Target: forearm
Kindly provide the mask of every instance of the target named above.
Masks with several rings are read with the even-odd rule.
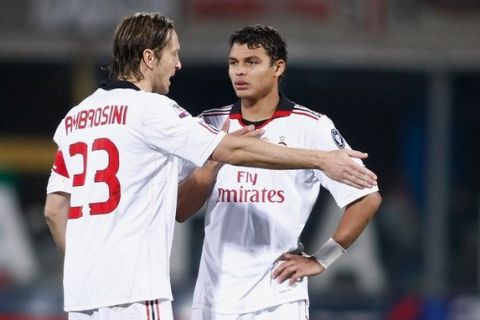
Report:
[[[360,199],[349,205],[345,211],[334,235],[325,242],[314,255],[317,261],[326,269],[341,256],[345,253],[347,248],[354,242],[363,231],[375,214],[381,202],[381,197],[377,191]]]
[[[257,167],[271,169],[319,169],[325,161],[324,152],[311,150],[290,148],[281,146],[258,139],[246,137],[241,137],[226,135],[212,154],[212,159],[218,161],[240,166]]]
[[[68,214],[70,206],[70,196],[65,193],[53,193],[47,195],[44,212],[46,221],[55,243],[58,249],[63,256],[65,253],[65,248],[66,230],[68,218]]]
[[[374,217],[381,203],[381,196],[377,191],[376,193],[370,194],[351,204],[347,207],[332,238],[341,246],[346,249],[357,239],[366,227],[371,219]]]
[[[208,197],[211,191],[211,189],[216,180],[216,176],[222,164],[214,161],[209,161],[201,168],[196,168],[192,174],[181,182],[179,182],[177,203],[176,220],[179,222],[183,222],[195,214],[202,206]]]
[[[214,151],[212,155],[212,159],[217,161],[224,162],[229,164],[264,168],[269,169],[317,169],[321,170],[330,178],[337,181],[360,189],[365,188],[369,188],[376,185],[377,176],[364,166],[353,161],[352,157],[363,159],[367,157],[367,154],[354,150],[340,149],[333,151],[326,151],[290,148],[252,138],[226,135]]]

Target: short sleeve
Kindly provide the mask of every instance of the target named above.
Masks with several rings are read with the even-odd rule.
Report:
[[[52,170],[48,181],[47,188],[47,194],[50,194],[56,192],[60,192],[71,193],[71,188],[72,188],[71,184],[70,179],[63,176]]]
[[[326,116],[322,116],[319,120],[314,129],[313,140],[312,144],[314,148],[325,151],[331,151],[341,149],[351,149],[349,145],[335,126],[331,119]],[[331,194],[340,208],[342,208],[354,201],[362,197],[375,192],[379,190],[377,186],[366,189],[358,189],[336,181],[331,179],[322,172],[323,171],[316,170],[316,174],[320,180],[323,187],[327,189]],[[360,164],[364,163],[359,159],[353,159]]]
[[[181,181],[183,180],[192,174],[196,167],[195,164],[189,161],[181,159],[179,163],[179,181]]]
[[[69,174],[64,160],[62,151],[58,150],[56,154],[54,162],[52,166],[51,172],[47,186],[47,194],[55,192],[60,192],[71,193],[71,188],[72,186]]]
[[[66,163],[64,159],[63,151],[62,146],[64,139],[65,134],[64,127],[64,123],[63,119],[57,128],[53,138],[54,142],[58,145],[58,149],[56,153],[54,161],[52,165],[51,171],[47,186],[47,194],[55,192],[60,192],[71,193],[72,184]]]
[[[148,107],[144,116],[144,123],[143,134],[148,143],[154,148],[160,149],[192,162],[199,167],[203,165],[220,142],[225,133],[205,123],[202,119],[193,117],[182,108],[177,105],[175,101],[162,96],[159,96],[152,100]]]

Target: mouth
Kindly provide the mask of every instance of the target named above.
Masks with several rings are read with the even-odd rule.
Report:
[[[238,90],[244,90],[248,89],[249,85],[249,83],[245,81],[235,81],[234,84],[235,89]]]

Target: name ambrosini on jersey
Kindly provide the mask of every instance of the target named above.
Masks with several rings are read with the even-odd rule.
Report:
[[[217,187],[217,193],[218,195],[217,202],[223,202],[244,203],[248,202],[257,203],[283,203],[285,200],[285,191],[281,189],[262,187],[257,186],[259,175],[258,173],[254,173],[247,171],[235,171],[235,176],[236,182],[240,184],[238,187],[233,188]]]
[[[126,122],[128,107],[127,105],[109,105],[93,109],[84,109],[72,114],[67,116],[64,122],[67,135],[74,130],[82,129],[100,126],[111,124],[119,124],[124,125]]]

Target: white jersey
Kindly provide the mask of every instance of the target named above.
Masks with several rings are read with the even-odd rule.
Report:
[[[360,190],[332,180],[318,170],[272,170],[224,165],[219,172],[211,194],[206,204],[205,235],[198,277],[196,284],[193,301],[193,309],[207,309],[220,313],[247,313],[298,300],[308,300],[307,283],[306,278],[292,286],[287,285],[288,281],[280,285],[270,277],[276,261],[283,253],[297,249],[300,235],[315,203],[321,186],[329,190],[339,206],[343,207],[355,200],[378,190],[377,187]],[[292,102],[282,97],[273,117],[260,126],[265,132],[263,136],[270,142],[291,147],[326,150],[331,150],[349,147],[329,118]],[[244,126],[241,116],[240,102],[236,104],[203,112],[200,116],[208,123],[220,128],[227,117],[230,119],[230,131],[234,131]]]
[[[172,100],[162,95],[142,91],[129,82],[115,82],[96,91],[77,106],[70,110],[57,129],[54,139],[60,149],[46,192],[62,191],[71,193],[71,205],[66,234],[66,250],[64,266],[64,295],[66,311],[78,311],[140,301],[160,299],[172,300],[169,273],[169,261],[174,227],[180,164],[187,160],[197,165],[203,165],[223,137],[223,133],[204,123],[201,119],[192,117]]]

